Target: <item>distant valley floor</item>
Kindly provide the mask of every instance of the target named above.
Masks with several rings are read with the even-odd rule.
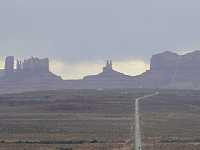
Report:
[[[108,150],[112,149],[121,150],[129,149],[131,145],[127,142],[130,140],[130,125],[133,117],[134,107],[133,99],[154,92],[154,90],[128,89],[130,90],[62,90],[56,91],[34,92],[19,94],[12,94],[0,95],[0,150],[19,150],[23,149],[34,150],[77,150],[81,149],[96,150],[103,149]],[[171,150],[198,149],[200,141],[200,91],[178,90],[174,91],[168,90],[161,90],[160,95],[153,97],[141,102],[142,125],[142,129],[144,148],[149,150],[154,149]]]

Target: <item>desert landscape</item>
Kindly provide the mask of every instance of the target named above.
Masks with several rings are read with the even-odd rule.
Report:
[[[6,94],[0,96],[0,150],[77,150],[81,149],[96,150],[129,150],[133,141],[131,140],[134,135],[131,132],[131,126],[134,116],[134,100],[138,97],[152,93],[156,90],[134,89],[102,90],[70,90],[48,91],[31,92],[18,94]],[[199,129],[200,121],[200,104],[200,91],[166,90],[160,90],[158,95],[152,97],[140,102],[141,121],[141,125],[143,149],[148,150],[154,149],[171,150],[184,150],[192,149],[197,150],[200,145],[200,133]]]
[[[0,150],[200,150],[200,29],[200,1],[169,0],[165,1],[155,0],[140,1],[136,0],[75,0],[0,0],[0,114]]]

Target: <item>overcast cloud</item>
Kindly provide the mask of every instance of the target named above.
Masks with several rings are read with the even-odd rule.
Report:
[[[148,61],[152,54],[167,50],[177,51],[194,50],[200,49],[200,1],[196,0],[0,0],[0,56],[13,55],[20,57],[36,56],[43,57],[50,57],[55,62],[61,62],[67,65],[71,64],[76,65],[95,63],[106,59],[111,58],[116,62],[132,62],[138,60],[143,61],[147,67]],[[68,72],[64,71],[66,77]],[[55,67],[54,68],[55,72],[58,72]],[[64,69],[70,69],[68,66]]]

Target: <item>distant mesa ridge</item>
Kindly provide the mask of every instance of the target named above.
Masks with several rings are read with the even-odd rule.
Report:
[[[136,76],[129,76],[119,72],[113,69],[113,65],[112,60],[107,60],[105,65],[102,69],[102,72],[96,75],[90,75],[86,76],[82,79],[78,80],[62,80],[62,78],[54,74],[49,71],[49,59],[47,58],[41,59],[34,57],[22,61],[17,59],[16,67],[13,66],[15,61],[13,56],[6,57],[4,70],[0,70],[0,84],[2,85],[0,88],[0,93],[11,92],[16,92],[40,90],[59,89],[86,89],[109,88],[154,88],[181,89],[200,89],[200,51],[196,51],[192,52],[182,55],[178,55],[177,53],[167,51],[152,56],[150,65],[150,69],[140,75]],[[134,66],[131,67],[134,69]]]
[[[17,59],[16,66],[15,68],[15,63],[14,56],[7,56],[5,60],[5,64],[4,75],[2,75],[2,80],[9,81],[36,81],[55,80],[61,80],[61,77],[55,75],[49,71],[49,60],[48,58],[40,59],[36,57],[32,57],[28,59],[22,60],[24,61],[18,60]]]
[[[179,55],[175,53],[169,51],[162,53],[154,55],[153,55],[151,59],[150,70],[144,73],[142,76],[143,83],[140,83],[145,87],[149,87],[149,88],[153,87],[160,88],[165,88],[196,89],[200,89],[200,51],[196,51],[183,55]]]

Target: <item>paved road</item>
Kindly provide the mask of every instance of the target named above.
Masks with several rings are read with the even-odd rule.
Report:
[[[139,101],[145,99],[159,94],[159,92],[155,92],[157,93],[147,95],[140,97],[135,100],[135,149],[133,150],[142,150],[142,144],[141,137],[140,122],[139,106]]]

